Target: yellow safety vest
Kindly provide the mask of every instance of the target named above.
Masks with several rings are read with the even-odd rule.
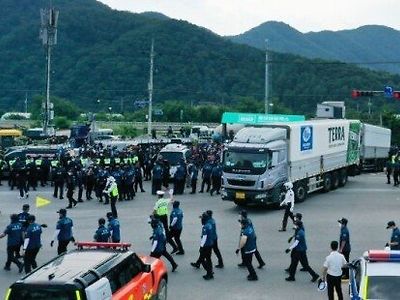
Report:
[[[111,160],[109,158],[105,158],[104,161],[105,164],[108,165],[110,164]]]
[[[51,163],[52,168],[53,167],[57,167],[58,163],[58,161],[56,160],[52,160]]]
[[[135,164],[138,160],[138,156],[134,156],[132,160],[133,164]]]
[[[115,158],[115,160],[114,160],[116,164],[119,164],[121,160],[119,159],[121,158]]]
[[[111,196],[113,197],[117,197],[119,195],[118,188],[116,185],[111,191]]]
[[[35,162],[36,166],[40,166],[42,164],[42,160],[41,159],[37,159]]]
[[[168,209],[169,199],[161,198],[156,202],[156,214],[160,216],[167,215],[168,215]]]

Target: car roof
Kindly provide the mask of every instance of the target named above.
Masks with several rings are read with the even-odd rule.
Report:
[[[368,262],[367,260],[366,269],[366,275],[369,276],[400,276],[400,262]]]
[[[165,146],[160,152],[184,152],[189,150],[187,146],[180,144],[169,144]]]
[[[48,284],[74,284],[76,278],[83,277],[92,270],[94,270],[98,273],[106,273],[103,271],[99,271],[98,269],[107,265],[106,272],[108,270],[122,261],[127,257],[134,253],[130,251],[119,251],[107,249],[85,249],[81,250],[73,250],[57,257],[52,260],[20,280],[16,283],[37,284],[45,283]]]

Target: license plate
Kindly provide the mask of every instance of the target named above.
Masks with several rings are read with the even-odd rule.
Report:
[[[241,192],[236,192],[236,199],[245,199],[245,193]]]

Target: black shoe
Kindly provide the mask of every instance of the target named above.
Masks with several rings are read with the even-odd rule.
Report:
[[[199,190],[199,193],[203,193],[202,189],[200,192]]]
[[[302,272],[307,272],[307,268],[306,270],[304,267],[299,270]]]
[[[317,275],[313,276],[313,278],[311,280],[311,282],[315,282],[319,279],[319,275]]]
[[[145,190],[141,190],[141,192],[145,192]]]
[[[19,274],[20,272],[21,274],[24,268],[24,264],[22,262],[18,267]]]
[[[191,266],[196,268],[199,269],[200,267],[200,265],[196,263],[192,262],[190,264]]]
[[[243,267],[247,267],[246,266],[243,262],[237,265],[237,266],[241,268]]]
[[[247,276],[247,280],[250,281],[257,281],[258,279],[258,277],[256,276],[249,276],[251,275]]]
[[[178,255],[183,255],[186,253],[183,251],[179,251],[175,254]]]
[[[62,200],[65,198],[63,197],[58,198],[61,200]]]
[[[108,205],[110,203],[108,202],[104,202],[103,205]]]
[[[74,207],[77,205],[78,201],[74,201],[73,204]]]
[[[266,264],[264,262],[262,263],[257,267],[258,269],[262,269]]]
[[[285,272],[288,273],[289,273],[289,268],[285,269]]]
[[[65,208],[67,209],[71,209],[72,207],[73,206],[69,205]]]
[[[190,194],[195,194],[195,192],[190,192]]]
[[[284,228],[282,228],[277,231],[281,232],[285,232],[287,230]]]
[[[80,198],[77,202],[83,203],[84,201],[81,199]]]
[[[224,265],[222,263],[218,263],[220,264],[215,265],[215,268],[220,268],[220,269],[224,268]]]
[[[202,277],[206,280],[209,280],[214,279],[214,276],[212,275],[207,274]]]
[[[287,281],[295,281],[295,278],[291,277],[288,277],[284,279]]]
[[[174,249],[173,249],[170,254],[176,254],[174,253],[178,252],[178,248]]]
[[[172,272],[175,272],[176,268],[177,270],[178,264],[175,264],[172,269]]]
[[[11,271],[11,268],[10,267],[6,267],[5,265],[4,270],[9,271]]]

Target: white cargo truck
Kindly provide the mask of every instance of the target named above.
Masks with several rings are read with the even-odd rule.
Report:
[[[360,161],[360,142],[361,122],[354,120],[314,120],[289,123],[281,123],[259,127],[246,127],[239,131],[232,142],[228,144],[223,156],[223,184],[222,199],[234,202],[239,205],[255,204],[278,205],[281,198],[283,184],[289,180],[293,182],[296,201],[304,201],[309,193],[319,190],[326,191],[346,185],[348,176],[354,174]]]
[[[363,122],[361,130],[361,142],[360,165],[360,170],[381,171],[385,166],[391,147],[391,130],[386,128],[381,127],[364,123]]]

